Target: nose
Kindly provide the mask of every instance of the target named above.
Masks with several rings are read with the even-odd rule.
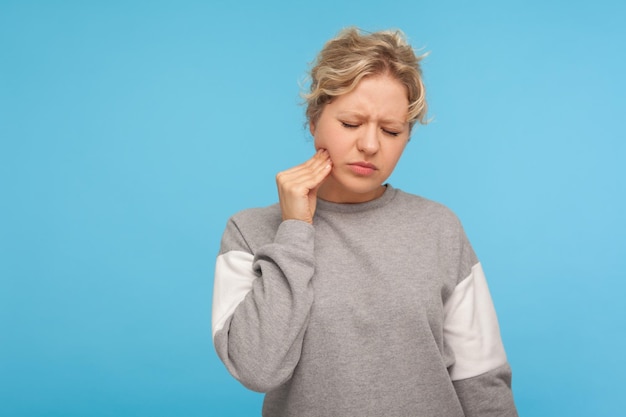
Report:
[[[366,154],[372,155],[376,153],[379,149],[380,145],[378,136],[379,134],[378,130],[376,126],[368,126],[367,129],[363,129],[357,140],[357,146],[358,150]]]

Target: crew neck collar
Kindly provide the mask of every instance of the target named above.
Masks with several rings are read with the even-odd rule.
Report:
[[[389,184],[385,184],[385,190],[381,196],[375,199],[361,203],[336,203],[324,200],[320,198],[317,199],[317,206],[316,210],[350,213],[359,212],[379,208],[389,203],[396,195],[398,190],[394,188]]]

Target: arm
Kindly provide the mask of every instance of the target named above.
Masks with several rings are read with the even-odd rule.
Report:
[[[444,343],[453,351],[455,362],[449,369],[451,378],[464,411],[466,417],[513,417],[517,415],[511,388],[511,372],[501,339],[496,315],[481,265],[476,263],[467,277],[458,284],[444,307]]]
[[[299,359],[303,337],[313,299],[313,292],[310,281],[314,271],[313,241],[314,235],[313,226],[294,220],[282,222],[272,243],[260,247],[254,256],[243,248],[229,247],[219,255],[216,265],[213,310],[213,332],[214,344],[218,354],[231,374],[249,388],[261,392],[268,391],[289,379]],[[240,232],[232,220],[227,227],[223,242],[244,240],[236,237]]]
[[[265,392],[281,385],[290,378],[299,360],[303,340],[313,299],[313,290],[310,282],[314,272],[314,230],[312,225],[316,204],[317,189],[330,172],[331,163],[327,151],[318,151],[314,157],[302,164],[278,174],[276,178],[280,201],[282,222],[278,227],[273,242],[261,246],[253,253],[237,224],[231,219],[222,240],[222,248],[216,264],[213,310],[213,339],[218,354],[230,372],[247,387],[256,391]]]

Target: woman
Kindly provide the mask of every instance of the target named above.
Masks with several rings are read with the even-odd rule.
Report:
[[[350,28],[324,46],[311,72],[312,80],[306,114],[317,151],[311,159],[276,176],[280,204],[241,212],[229,219],[216,265],[213,313],[213,338],[217,353],[233,376],[250,389],[265,393],[263,416],[359,416],[517,416],[510,386],[511,374],[499,334],[497,320],[482,270],[457,218],[443,206],[385,184],[407,144],[414,122],[425,122],[426,104],[418,58],[399,32],[362,33]]]

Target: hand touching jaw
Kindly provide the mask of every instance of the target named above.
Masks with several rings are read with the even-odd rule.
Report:
[[[295,219],[312,223],[316,205],[318,188],[331,171],[332,164],[327,150],[318,150],[316,154],[310,159],[304,163],[277,174],[276,179],[282,215],[283,220]]]

